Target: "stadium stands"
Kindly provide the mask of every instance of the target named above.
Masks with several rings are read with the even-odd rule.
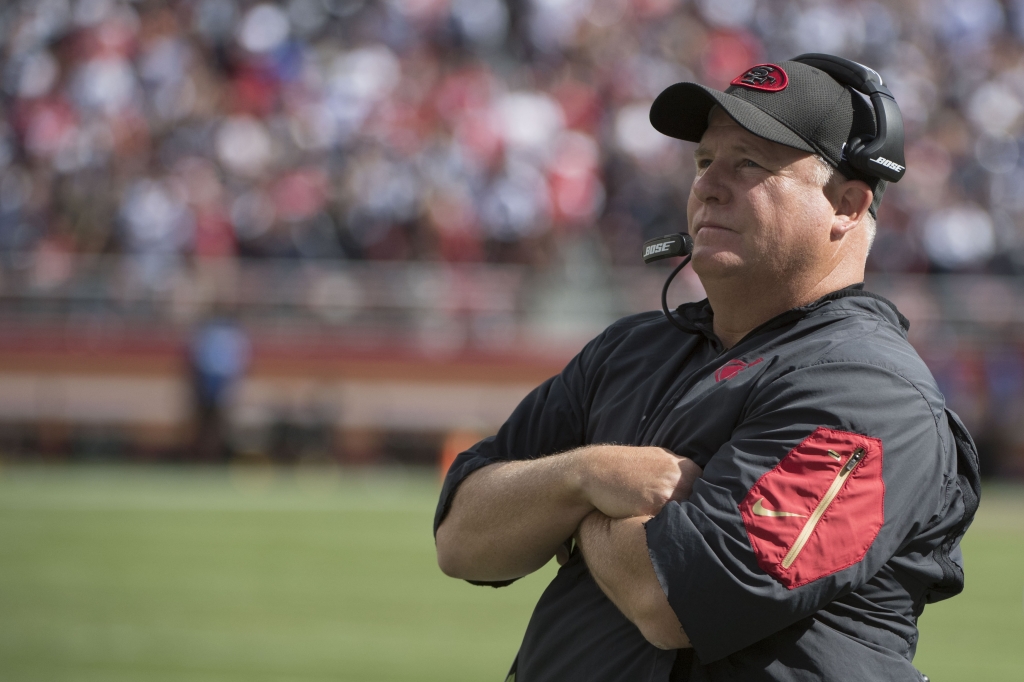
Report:
[[[289,412],[282,383],[336,376],[330,417],[350,435],[360,428],[439,433],[452,428],[488,428],[530,382],[554,371],[573,347],[614,315],[655,307],[660,270],[638,273],[638,247],[645,239],[683,228],[685,192],[692,175],[688,146],[655,134],[646,119],[650,101],[666,84],[692,78],[720,88],[750,64],[817,50],[840,54],[878,67],[901,104],[907,124],[908,176],[886,194],[871,262],[871,285],[899,301],[916,323],[914,341],[985,448],[989,472],[1024,473],[1024,445],[1010,428],[1024,414],[1024,363],[1017,277],[1024,271],[1024,165],[1020,154],[1024,107],[1024,3],[1019,0],[844,1],[807,4],[793,0],[296,0],[278,3],[225,0],[24,0],[0,4],[0,360],[0,421],[9,452],[44,423],[162,425],[155,442],[176,444],[189,414],[183,366],[191,329],[212,314],[236,316],[253,340],[250,380],[241,384],[236,423],[308,420],[265,415]],[[417,417],[418,400],[384,414],[409,387],[387,384],[399,375],[428,388],[469,381],[466,391]],[[490,410],[468,425],[457,415],[485,402]],[[701,294],[692,278],[679,286],[679,300]],[[82,376],[114,384],[74,384]]]

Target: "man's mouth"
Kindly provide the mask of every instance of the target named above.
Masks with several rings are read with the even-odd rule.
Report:
[[[710,223],[699,223],[696,228],[694,232],[694,236],[699,233],[705,229],[729,231],[733,231],[728,228],[718,224]]]

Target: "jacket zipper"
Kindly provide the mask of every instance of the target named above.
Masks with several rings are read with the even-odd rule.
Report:
[[[782,562],[782,567],[787,570],[795,561],[826,511],[842,489],[851,474],[864,458],[865,452],[864,448],[856,448],[838,473],[827,491],[804,526],[794,543]]]

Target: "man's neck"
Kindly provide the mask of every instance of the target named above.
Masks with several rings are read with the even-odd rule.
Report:
[[[786,285],[755,283],[748,281],[733,281],[709,282],[705,286],[711,308],[714,312],[713,327],[715,333],[726,348],[731,348],[755,328],[788,310],[809,304],[832,292],[863,281],[863,272],[843,276],[833,273],[817,281],[805,282],[791,282]]]

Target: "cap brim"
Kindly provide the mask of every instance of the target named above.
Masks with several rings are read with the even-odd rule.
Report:
[[[756,136],[810,153],[820,153],[815,148],[783,124],[753,104],[733,95],[694,83],[685,82],[671,85],[657,97],[651,107],[650,120],[653,127],[667,136],[698,143],[708,127],[708,116],[715,105],[721,106],[739,125]]]

